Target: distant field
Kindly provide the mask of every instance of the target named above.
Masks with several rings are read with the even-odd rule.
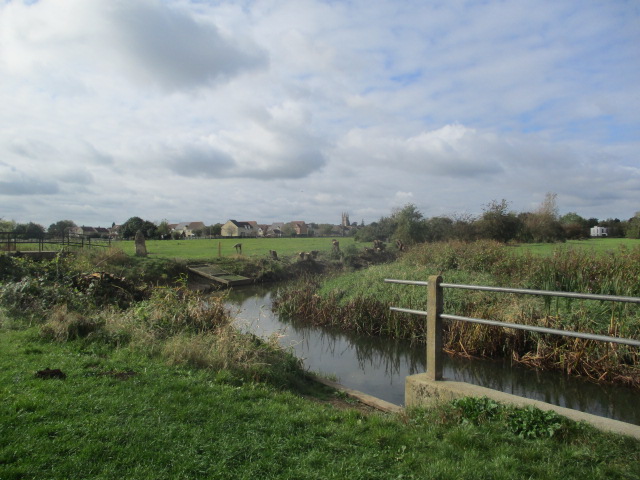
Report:
[[[230,257],[236,255],[235,244],[242,243],[242,255],[254,257],[267,256],[270,250],[275,250],[280,257],[293,256],[302,251],[307,252],[315,250],[329,252],[332,248],[332,238],[327,237],[313,238],[284,238],[206,239],[180,240],[147,240],[146,245],[149,255],[165,258],[175,258],[188,260],[197,259],[207,259],[220,257]],[[135,245],[133,241],[119,241],[112,244],[131,255],[135,253]],[[354,243],[353,238],[343,237],[338,237],[341,249]]]
[[[558,249],[589,249],[598,254],[602,253],[618,251],[621,247],[632,248],[640,246],[640,239],[612,238],[595,238],[584,240],[570,240],[564,243],[545,243],[523,244],[518,245],[518,249],[541,255],[549,255]]]
[[[160,240],[147,240],[146,244],[149,255],[165,258],[172,258],[189,260],[217,258],[220,252],[220,257],[231,257],[237,255],[233,246],[237,243],[242,243],[242,252],[244,256],[258,257],[268,255],[270,250],[274,250],[282,257],[292,256],[302,251],[308,252],[314,250],[329,252],[332,247],[332,237],[313,238],[279,238],[265,239],[261,238],[229,239]],[[608,238],[600,238],[584,240],[571,240],[564,243],[545,243],[521,244],[509,247],[518,252],[530,252],[536,255],[547,256],[559,249],[570,249],[591,250],[596,254],[619,251],[622,246],[629,249],[640,246],[640,239]],[[133,241],[116,241],[111,244],[131,255],[135,254],[135,246]],[[336,237],[342,249],[355,243],[352,237]],[[18,249],[24,251],[38,249],[38,244],[21,244]],[[59,246],[47,244],[45,250],[57,250]],[[357,243],[358,250],[370,243]]]

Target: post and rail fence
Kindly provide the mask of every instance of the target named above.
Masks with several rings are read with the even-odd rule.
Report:
[[[633,303],[640,304],[640,297],[635,297],[538,290],[443,283],[440,275],[429,276],[428,281],[420,281],[385,279],[386,283],[423,286],[427,287],[427,310],[425,311],[396,307],[389,307],[393,311],[426,316],[427,324],[427,343],[426,347],[427,363],[427,377],[433,381],[442,380],[443,363],[442,358],[442,323],[444,319],[482,324],[549,334],[574,337],[578,338],[640,347],[640,341],[631,339],[534,326],[467,317],[444,313],[443,289],[448,288],[531,295],[573,298],[580,299]]]
[[[111,246],[111,239],[93,238],[85,235],[69,234],[68,233],[61,237],[54,237],[46,235],[39,238],[22,238],[21,235],[15,232],[0,232],[0,249],[8,252],[33,251],[37,248],[37,252],[45,252],[45,245],[55,245],[61,250],[69,251],[71,248],[100,247],[105,247],[107,248]]]

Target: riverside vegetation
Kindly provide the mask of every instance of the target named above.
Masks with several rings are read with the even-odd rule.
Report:
[[[308,380],[297,359],[278,347],[275,339],[262,340],[234,329],[222,298],[205,297],[187,289],[182,265],[169,261],[134,258],[115,250],[39,262],[0,255],[0,404],[0,479],[144,478],[476,478],[638,478],[640,474],[640,441],[604,433],[558,416],[531,409],[509,409],[486,399],[464,399],[429,410],[418,409],[395,415],[371,413]],[[125,278],[146,279],[134,283]]]
[[[489,241],[465,242],[452,241],[416,245],[397,261],[327,278],[310,278],[280,292],[275,301],[276,307],[281,314],[298,316],[316,324],[348,329],[369,335],[380,335],[423,342],[425,337],[424,317],[389,311],[391,306],[422,310],[426,309],[426,291],[425,287],[385,284],[384,278],[426,280],[429,275],[440,274],[447,283],[469,284],[629,296],[640,296],[640,246],[595,254],[592,250],[558,247],[547,255],[532,254],[527,250]],[[637,348],[619,345],[460,322],[446,322],[444,328],[444,348],[451,353],[490,357],[506,357],[537,368],[553,369],[599,381],[614,382],[640,388],[640,356]],[[640,340],[640,305],[578,300],[446,289],[444,312],[465,316],[630,338]]]

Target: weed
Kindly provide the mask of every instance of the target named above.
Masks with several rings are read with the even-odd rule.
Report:
[[[61,342],[65,342],[73,339],[84,338],[92,333],[97,331],[103,326],[103,322],[98,319],[93,319],[74,311],[68,311],[67,304],[55,306],[48,320],[40,329],[41,335],[45,338]]]
[[[502,405],[487,397],[463,397],[463,398],[452,400],[451,405],[457,412],[462,423],[471,423],[475,425],[491,420],[495,417],[503,412],[504,408]]]
[[[532,406],[521,408],[503,405],[487,397],[463,397],[452,401],[444,406],[445,410],[450,409],[449,417],[457,418],[461,424],[472,424],[477,426],[492,421],[500,424],[504,424],[506,429],[521,438],[527,439],[546,438],[552,437],[572,423],[552,410],[544,411]]]
[[[553,437],[563,426],[566,421],[559,415],[553,411],[545,411],[529,406],[529,407],[518,409],[510,409],[507,419],[510,430],[519,437],[530,439],[548,437]]]

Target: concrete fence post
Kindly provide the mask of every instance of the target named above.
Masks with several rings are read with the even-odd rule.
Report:
[[[442,363],[442,320],[441,315],[443,312],[443,290],[440,285],[442,281],[442,277],[438,275],[433,275],[428,278],[427,318],[427,343],[426,352],[427,376],[431,381],[441,380],[443,368]]]

